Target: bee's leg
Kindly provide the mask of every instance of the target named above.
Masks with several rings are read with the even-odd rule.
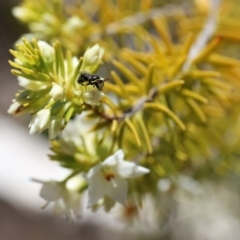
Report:
[[[101,90],[99,86],[97,82],[95,85],[100,92]]]

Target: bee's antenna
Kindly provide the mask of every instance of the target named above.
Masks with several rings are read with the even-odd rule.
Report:
[[[108,78],[103,80],[104,82],[110,80],[111,78],[110,77]]]

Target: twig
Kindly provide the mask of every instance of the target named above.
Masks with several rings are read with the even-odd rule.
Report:
[[[138,102],[129,109],[124,112],[119,116],[113,115],[108,115],[104,113],[99,112],[97,108],[94,109],[97,114],[101,116],[100,117],[110,121],[115,120],[122,120],[126,118],[131,116],[142,109],[144,104],[147,102],[152,101],[154,101],[153,100],[157,93],[159,88],[159,86],[155,86],[150,90],[148,95],[143,97],[138,100]]]
[[[138,25],[142,24],[152,19],[160,17],[167,17],[176,15],[179,11],[180,8],[185,10],[187,13],[186,8],[187,10],[191,9],[190,5],[188,4],[182,4],[180,5],[169,5],[163,8],[155,8],[145,12],[139,12],[131,16],[127,17],[124,18],[118,21],[112,23],[107,26],[103,34],[106,35],[112,35],[117,33],[120,29],[131,28]],[[101,37],[101,33],[96,33],[91,36],[91,38],[99,38]]]
[[[222,0],[211,0],[209,14],[206,22],[204,27],[198,36],[196,41],[191,48],[187,59],[182,69],[183,73],[185,73],[189,68],[193,61],[196,57],[202,50],[205,46],[208,41],[213,35],[215,31],[217,23],[218,17],[218,11]]]

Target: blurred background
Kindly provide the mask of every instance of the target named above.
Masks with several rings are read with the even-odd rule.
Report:
[[[28,32],[26,27],[13,18],[11,8],[21,2],[16,0],[9,0],[0,2],[0,13],[1,17],[0,32],[0,44],[1,48],[0,55],[0,240],[58,240],[67,239],[71,240],[80,239],[94,239],[98,240],[105,239],[158,239],[181,240],[240,240],[240,214],[239,183],[234,179],[222,181],[215,183],[205,183],[201,188],[201,196],[185,201],[179,201],[169,206],[172,213],[163,226],[153,228],[154,223],[150,216],[144,223],[146,230],[142,232],[136,228],[136,233],[130,226],[124,231],[125,227],[115,220],[101,212],[96,213],[84,212],[84,219],[72,224],[58,217],[53,216],[50,209],[40,210],[44,202],[39,196],[40,185],[29,181],[32,177],[43,180],[47,180],[61,172],[57,166],[48,160],[48,141],[43,135],[34,135],[30,137],[26,126],[29,121],[29,116],[14,118],[7,114],[7,110],[15,94],[19,88],[15,76],[11,75],[8,61],[11,57],[8,50],[13,47],[15,41],[24,33]],[[193,3],[191,1],[174,1],[179,2]],[[158,1],[165,3],[169,1]],[[146,213],[151,215],[151,211]]]

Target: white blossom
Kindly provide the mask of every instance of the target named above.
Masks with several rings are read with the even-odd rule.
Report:
[[[73,219],[73,217],[75,217],[79,218],[80,216],[80,198],[81,194],[76,191],[70,190],[69,189],[65,187],[65,185],[60,182],[53,181],[47,182],[43,182],[38,180],[34,180],[34,181],[39,182],[43,184],[42,187],[40,191],[40,197],[47,201],[46,206],[51,202],[55,203],[54,204],[54,213],[58,215],[61,214],[65,215],[67,219]]]
[[[33,133],[39,132],[39,133],[48,127],[50,121],[50,117],[51,113],[49,109],[43,109],[39,111],[32,117],[32,118],[29,125],[30,130],[30,134],[35,134]]]
[[[83,101],[88,104],[93,106],[97,106],[100,105],[100,101],[104,95],[105,94],[100,91],[96,89],[92,89],[88,91],[86,91],[83,95]]]
[[[58,84],[53,82],[52,84],[52,88],[50,92],[50,95],[56,100],[60,99],[62,98],[64,94],[64,90],[63,87]]]
[[[83,61],[81,69],[81,71],[91,72],[90,73],[94,72],[100,63],[104,53],[104,49],[102,48],[97,44],[96,44],[92,47],[87,49],[83,57]]]
[[[149,169],[139,166],[133,162],[129,162],[124,160],[124,154],[122,150],[118,150],[115,154],[109,157],[103,162],[91,168],[85,176],[86,179],[89,184],[89,201],[88,206],[91,207],[96,204],[98,200],[105,196],[107,196],[119,203],[124,204],[127,198],[128,186],[127,178],[136,178],[148,173],[149,173]]]

